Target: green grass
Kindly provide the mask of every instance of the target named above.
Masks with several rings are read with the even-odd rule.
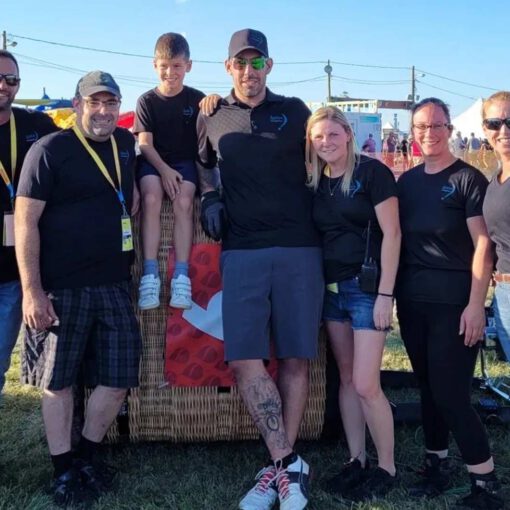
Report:
[[[259,441],[186,444],[163,443],[121,444],[106,447],[106,460],[119,471],[116,489],[88,507],[94,510],[153,510],[157,509],[184,510],[224,510],[235,509],[240,498],[250,486],[253,477],[267,455]],[[3,407],[0,411],[0,510],[41,510],[54,508],[50,497],[44,493],[52,472],[41,420],[39,391],[18,384],[19,354],[16,350],[8,377]],[[357,508],[361,510],[376,509],[446,509],[451,507],[459,494],[468,490],[468,479],[452,441],[455,471],[455,489],[445,495],[430,502],[413,502],[406,497],[404,488],[415,476],[413,470],[420,465],[422,454],[422,435],[420,427],[398,426],[396,430],[396,456],[399,472],[399,485],[384,502],[352,506],[336,502],[321,489],[325,480],[333,474],[347,457],[347,451],[343,441],[298,442],[297,449],[308,460],[314,471],[310,510]],[[506,485],[510,476],[510,431],[507,426],[489,425],[491,445],[501,478]],[[384,359],[384,368],[408,370],[410,366],[396,331],[389,337]],[[391,390],[391,400],[406,401],[418,398],[415,390]],[[496,368],[501,374],[508,368],[500,363]]]

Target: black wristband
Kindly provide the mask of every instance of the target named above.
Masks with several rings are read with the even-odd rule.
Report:
[[[393,294],[390,294],[378,292],[377,295],[380,296],[391,298],[393,299]]]

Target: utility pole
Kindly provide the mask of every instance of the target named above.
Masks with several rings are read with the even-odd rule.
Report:
[[[7,34],[5,30],[2,33],[2,49],[5,50],[7,49]]]
[[[332,97],[331,94],[331,74],[333,69],[331,65],[330,66],[330,61],[328,58],[328,63],[324,68],[325,73],[326,71],[327,77],[327,85],[328,89],[327,100],[328,103],[331,102]]]
[[[416,100],[416,83],[415,70],[415,66],[413,65],[411,69],[411,96],[410,100],[412,104],[414,104]]]

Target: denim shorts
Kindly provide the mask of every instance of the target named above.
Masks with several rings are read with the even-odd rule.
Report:
[[[510,361],[510,283],[497,282],[495,291],[494,308],[494,313],[498,338],[507,360]]]
[[[323,318],[325,321],[346,322],[352,322],[352,330],[376,330],[373,318],[373,311],[376,298],[376,294],[371,294],[361,291],[359,284],[358,277],[354,277],[350,279],[338,282],[338,293],[332,291],[327,289],[325,295],[323,311]]]

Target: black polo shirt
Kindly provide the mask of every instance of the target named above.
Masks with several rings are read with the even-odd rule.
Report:
[[[17,160],[14,179],[14,186],[16,190],[24,159],[31,145],[42,137],[58,130],[52,119],[45,113],[13,107],[12,111],[15,117],[17,145]],[[4,181],[0,177],[0,284],[19,279],[19,274],[16,262],[14,247],[6,247],[2,246],[3,232],[3,214],[11,209],[11,203],[9,193]],[[10,122],[0,125],[0,159],[12,182],[11,144],[10,127]]]
[[[222,101],[214,114],[209,117],[199,114],[197,124],[199,157],[198,163],[206,168],[219,167],[229,225],[223,240],[223,249],[248,249],[274,247],[302,247],[319,245],[319,238],[312,221],[312,193],[305,185],[306,175],[305,162],[305,127],[310,111],[300,99],[277,95],[267,90],[265,100],[253,108],[238,101],[232,94]]]
[[[40,200],[46,203],[39,222],[40,244],[40,268],[42,284],[45,290],[105,285],[130,279],[130,265],[133,259],[133,251],[123,252],[121,218],[123,210],[116,193],[72,130],[68,129],[46,137],[32,147],[25,158],[17,194],[24,197]],[[133,135],[127,129],[117,128],[113,134],[117,143],[121,175],[121,185],[128,212],[132,205],[135,155]],[[103,142],[88,140],[89,144],[105,165],[114,183],[118,186],[111,140]]]

